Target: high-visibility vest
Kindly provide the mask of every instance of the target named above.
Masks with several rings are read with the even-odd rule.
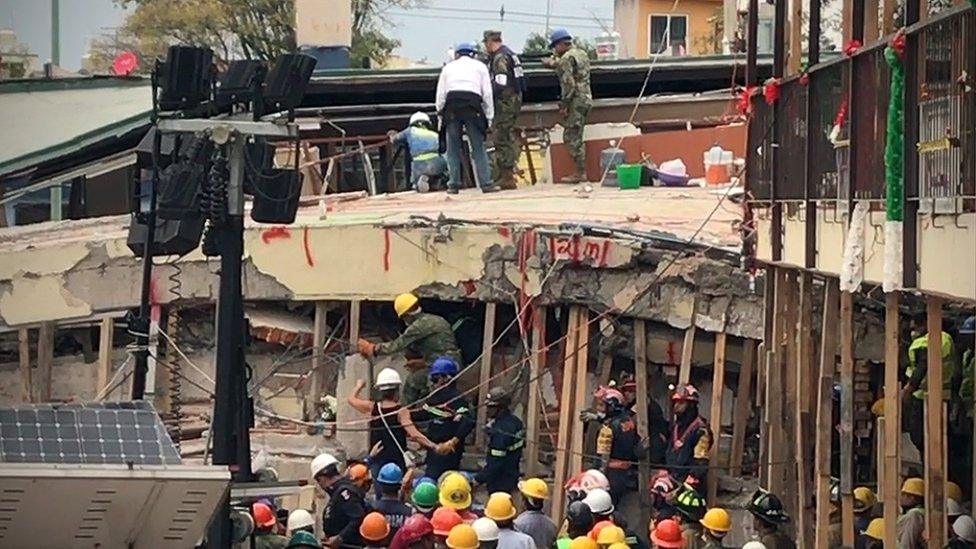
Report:
[[[951,396],[952,381],[956,373],[956,365],[954,359],[954,344],[950,335],[942,330],[941,346],[943,363],[943,392],[944,400],[949,400]],[[920,352],[927,352],[928,344],[928,335],[926,334],[913,340],[908,350],[909,364],[906,370],[906,377],[911,378],[915,371],[917,357]],[[920,383],[919,388],[912,394],[916,399],[924,400],[927,395],[927,379],[923,378]]]

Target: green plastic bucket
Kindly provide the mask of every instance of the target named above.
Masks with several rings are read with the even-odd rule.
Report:
[[[638,189],[641,183],[643,167],[639,164],[622,164],[617,166],[616,171],[620,189]]]

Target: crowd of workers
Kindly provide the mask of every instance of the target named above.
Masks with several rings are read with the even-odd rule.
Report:
[[[468,42],[457,44],[454,49],[454,59],[443,67],[437,85],[435,102],[440,131],[434,131],[430,115],[421,111],[411,116],[409,126],[401,132],[390,132],[391,141],[405,148],[410,161],[412,187],[421,192],[429,191],[433,183],[446,177],[447,193],[458,194],[463,178],[464,135],[466,135],[476,184],[484,193],[515,188],[522,140],[517,125],[526,86],[523,66],[518,56],[503,43],[501,31],[484,32],[483,45],[488,57],[486,61],[479,60],[476,44]],[[583,143],[583,131],[592,103],[589,59],[585,51],[576,46],[570,33],[564,29],[557,29],[550,35],[550,47],[555,55],[542,61],[544,66],[554,69],[559,80],[561,93],[559,106],[564,130],[564,141],[574,162],[575,172],[561,181],[567,183],[585,182],[585,153]],[[486,143],[490,132],[494,153],[490,163]]]

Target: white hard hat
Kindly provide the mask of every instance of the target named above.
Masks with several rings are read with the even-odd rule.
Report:
[[[957,518],[953,524],[953,531],[955,535],[969,543],[976,543],[976,523],[969,515],[962,515]]]
[[[327,468],[331,466],[337,466],[339,462],[332,454],[324,453],[315,457],[312,461],[310,466],[311,476],[313,479]]]
[[[430,117],[424,112],[419,111],[412,114],[409,120],[409,124],[412,126],[418,123],[423,123],[430,124],[431,122]]]
[[[390,368],[385,368],[379,372],[376,377],[376,387],[381,390],[391,388],[402,384],[401,378],[398,372]]]
[[[482,517],[475,520],[472,524],[472,526],[477,534],[479,542],[492,541],[497,541],[499,538],[499,529],[494,520],[486,517]]]
[[[296,509],[289,514],[287,521],[287,533],[290,535],[299,529],[314,526],[314,520],[311,514],[307,511],[303,509]]]
[[[956,500],[951,498],[947,498],[946,503],[946,516],[959,516],[965,514],[965,509]]]
[[[593,489],[597,488],[601,488],[605,490],[609,490],[609,481],[604,473],[597,469],[590,469],[585,472],[580,480],[580,484],[584,491],[588,492]]]
[[[599,515],[610,515],[614,510],[614,506],[610,494],[605,490],[601,488],[594,488],[588,492],[583,501],[590,509],[592,513]]]
[[[767,549],[763,543],[759,541],[749,541],[742,546],[742,549]]]

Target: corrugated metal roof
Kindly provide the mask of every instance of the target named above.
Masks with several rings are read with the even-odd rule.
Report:
[[[69,152],[97,143],[105,139],[123,135],[139,127],[148,125],[152,106],[149,81],[144,79],[120,79],[93,78],[81,79],[19,81],[0,85],[0,118],[3,122],[0,132],[0,176],[23,170]]]

